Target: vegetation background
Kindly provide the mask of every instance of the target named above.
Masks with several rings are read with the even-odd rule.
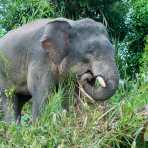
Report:
[[[30,103],[25,106],[22,120],[22,124],[18,126],[14,123],[10,124],[0,121],[0,147],[5,148],[20,148],[18,147],[31,148],[51,148],[55,147],[62,148],[69,147],[112,148],[148,148],[148,87],[148,0],[66,0],[0,0],[0,36],[2,36],[9,31],[30,21],[39,18],[62,17],[66,17],[72,19],[78,19],[88,17],[101,22],[106,26],[116,50],[116,60],[120,73],[121,82],[117,93],[107,102],[99,104],[87,104],[84,100],[79,109],[74,106],[74,82],[72,77],[61,83],[61,86],[58,91],[51,96],[48,103],[45,107],[39,120],[33,125],[29,124],[29,121],[31,117],[30,108]],[[68,111],[63,108],[63,104],[66,100],[68,103]],[[64,90],[68,90],[66,94]]]

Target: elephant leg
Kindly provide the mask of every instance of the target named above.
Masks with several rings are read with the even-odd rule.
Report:
[[[9,100],[5,94],[5,90],[1,90],[0,93],[0,109],[1,115],[0,115],[3,120],[4,118],[4,121],[9,122],[12,120],[13,120],[13,115],[11,111],[10,113],[10,109]]]
[[[43,106],[46,102],[48,98],[48,93],[49,95],[48,90],[47,90],[45,91],[43,92],[45,93],[41,92],[41,91],[32,97],[33,104],[32,107],[32,118],[33,122],[36,120],[39,114],[40,113]]]
[[[26,102],[19,101],[19,98],[16,96],[15,96],[13,101],[13,105],[15,120],[17,124],[19,124],[21,120],[21,112],[22,108],[25,103]]]
[[[27,83],[28,89],[32,96],[32,118],[33,122],[35,121],[39,114],[43,105],[52,91],[55,85],[55,82],[54,77],[52,73],[49,69],[48,65],[42,65],[45,63],[40,63],[40,61],[35,61],[30,64],[28,71]]]
[[[14,114],[16,123],[19,124],[21,120],[21,112],[24,105],[31,97],[31,95],[21,94],[22,93],[17,93],[14,98],[13,103]]]

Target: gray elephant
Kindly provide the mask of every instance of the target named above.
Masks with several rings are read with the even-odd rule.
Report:
[[[21,110],[26,101],[32,98],[32,115],[33,121],[36,119],[43,104],[52,91],[53,87],[58,84],[60,76],[70,72],[74,73],[77,77],[78,81],[80,81],[83,87],[84,91],[96,101],[109,99],[114,94],[118,86],[119,77],[117,68],[114,57],[114,49],[108,38],[108,35],[106,29],[102,24],[90,19],[84,19],[76,21],[63,18],[59,18],[55,19],[45,19],[37,20],[7,33],[4,37],[0,39],[0,89],[3,90],[8,88],[14,85],[16,92],[13,100],[15,116],[15,120],[19,122],[21,118]],[[1,100],[3,112],[7,112],[7,108],[8,102],[4,92],[1,90]],[[99,89],[94,86],[97,79],[100,83]]]

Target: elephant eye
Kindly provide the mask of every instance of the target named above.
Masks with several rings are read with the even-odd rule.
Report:
[[[84,63],[89,63],[89,59],[86,57],[84,57],[80,60]]]
[[[93,50],[88,50],[87,49],[86,54],[90,54],[93,53]]]
[[[91,44],[90,46],[89,44],[88,50],[87,48],[86,54],[91,54],[95,51],[95,47],[97,46]]]
[[[87,54],[91,54],[95,51],[93,50],[95,49],[91,48],[87,50],[86,53]]]

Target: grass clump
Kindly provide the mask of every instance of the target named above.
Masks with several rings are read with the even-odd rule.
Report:
[[[41,148],[47,147],[51,148],[56,147],[64,148],[71,147],[78,147],[109,148],[130,148],[128,147],[137,148],[144,148],[148,147],[148,144],[144,138],[146,138],[146,124],[148,117],[143,114],[144,110],[141,109],[148,103],[148,87],[146,82],[140,80],[133,84],[129,82],[126,83],[127,86],[120,86],[118,92],[113,96],[111,100],[104,102],[106,103],[90,104],[81,104],[78,109],[75,104],[74,90],[75,82],[72,78],[68,79],[68,83],[64,81],[60,86],[57,92],[53,93],[53,95],[49,98],[48,102],[44,108],[38,120],[35,124],[30,124],[26,122],[26,118],[30,118],[31,116],[30,110],[28,106],[25,107],[25,113],[22,119],[22,125],[18,126],[15,123],[9,124],[0,121],[0,147],[34,147]]]

